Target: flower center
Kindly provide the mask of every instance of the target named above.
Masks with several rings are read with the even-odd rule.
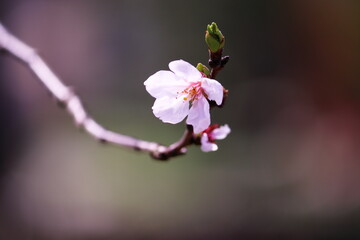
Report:
[[[183,90],[184,91],[178,92],[178,97],[181,97],[184,101],[188,101],[191,103],[199,99],[199,98],[203,93],[201,86],[201,81],[197,81],[199,82],[194,82],[190,84],[191,85]]]

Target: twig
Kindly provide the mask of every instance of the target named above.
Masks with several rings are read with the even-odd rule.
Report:
[[[55,98],[68,112],[74,119],[77,126],[85,130],[86,133],[103,143],[108,143],[119,146],[130,148],[139,151],[148,152],[154,158],[158,160],[166,160],[172,157],[184,154],[187,151],[185,147],[193,143],[193,132],[191,126],[187,128],[183,137],[177,142],[169,146],[165,146],[155,142],[151,142],[138,139],[108,130],[95,121],[87,112],[81,102],[80,98],[67,86],[59,79],[35,50],[23,42],[6,30],[0,22],[0,48],[25,64],[35,75],[38,79],[50,92]]]
[[[210,76],[211,79],[215,79],[217,75],[224,67],[228,62],[229,60],[229,56],[226,56],[222,57],[223,49],[222,47],[219,51],[215,52],[211,52],[210,48],[209,51],[209,65],[211,69]]]
[[[210,73],[210,77],[211,79],[215,79],[217,75],[225,66],[228,62],[230,58],[229,56],[222,56],[223,50],[223,48],[222,48],[218,50],[220,51],[214,52],[212,52],[209,48],[209,63],[208,61],[211,70]],[[216,101],[210,101],[210,106],[213,107],[223,107],[227,98],[229,90],[228,92],[228,90],[224,88],[223,91],[223,100],[221,105],[218,105],[214,102]]]
[[[195,139],[193,131],[193,127],[191,125],[187,125],[187,128],[182,138],[162,151],[158,152],[153,152],[151,155],[156,159],[163,160],[167,160],[168,158],[183,154],[185,154],[187,149],[186,150],[186,146],[190,145],[194,143],[195,143]]]

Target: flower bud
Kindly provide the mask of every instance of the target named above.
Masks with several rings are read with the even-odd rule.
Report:
[[[206,77],[209,77],[210,75],[210,70],[204,65],[200,63],[198,63],[196,67],[200,72],[206,75]]]
[[[201,150],[205,152],[216,151],[218,148],[216,141],[217,140],[225,139],[227,136],[231,131],[231,130],[227,124],[223,126],[221,126],[218,124],[213,124],[203,131],[201,137],[200,142],[201,146]]]
[[[213,23],[208,25],[207,28],[205,36],[205,40],[211,52],[216,52],[223,48],[225,43],[225,38],[219,29],[216,23],[214,21]]]

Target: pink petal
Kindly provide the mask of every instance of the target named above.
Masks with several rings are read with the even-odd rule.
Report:
[[[208,135],[204,133],[201,138],[201,149],[203,152],[207,152],[214,151],[218,150],[218,146],[214,143],[209,142],[208,137]]]
[[[184,100],[180,98],[170,97],[168,97],[164,96],[166,97],[157,98],[154,103],[153,107],[152,107],[154,115],[164,122],[166,123],[170,123],[175,124],[180,122],[188,115],[189,111],[189,102]]]
[[[192,125],[194,129],[194,133],[199,133],[207,128],[210,124],[210,115],[209,104],[206,98],[202,96],[200,98],[194,101],[192,106],[190,109],[188,117],[186,123]]]
[[[180,92],[186,88],[189,84],[184,81],[180,79],[176,78],[174,73],[170,71],[161,70],[150,76],[144,83],[145,86],[150,95],[156,98],[167,96],[171,97],[172,96],[176,96],[178,91],[179,92]]]
[[[227,124],[223,126],[222,126],[219,128],[215,129],[211,132],[211,136],[215,139],[222,140],[220,139],[225,139],[227,136],[231,131],[231,130]]]
[[[174,72],[177,77],[184,79],[189,82],[198,81],[202,76],[200,72],[193,66],[189,63],[183,60],[177,60],[170,62],[169,65],[170,70]]]
[[[217,105],[221,105],[221,104],[223,100],[223,86],[217,81],[212,79],[204,78],[203,77],[202,87],[205,91],[207,95],[209,100],[213,100],[215,101]]]

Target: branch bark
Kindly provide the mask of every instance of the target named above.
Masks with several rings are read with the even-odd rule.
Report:
[[[192,127],[187,126],[184,136],[177,142],[169,146],[165,146],[155,142],[146,141],[125,135],[108,130],[94,120],[85,109],[80,99],[70,87],[66,86],[63,82],[50,68],[35,50],[6,30],[4,26],[0,22],[0,48],[23,63],[34,73],[37,78],[54,97],[67,111],[73,118],[77,126],[82,129],[88,134],[102,143],[107,143],[119,146],[133,149],[138,151],[147,152],[155,159],[160,160],[168,160],[169,158],[184,154],[187,146],[193,143],[193,134]]]
[[[209,63],[208,61],[211,70],[210,73],[210,77],[211,79],[215,79],[218,73],[223,69],[230,59],[229,56],[222,56],[223,52],[223,47],[216,52],[212,52],[210,49],[208,50],[209,54]],[[214,101],[210,101],[210,106],[213,107],[218,107],[222,108],[224,105],[228,95],[228,90],[224,88],[223,91],[224,96],[223,99],[222,103],[219,107]]]

